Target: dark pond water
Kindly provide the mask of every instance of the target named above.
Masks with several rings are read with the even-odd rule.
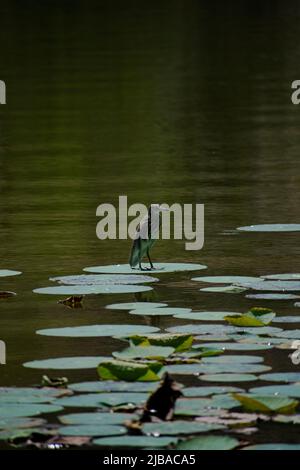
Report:
[[[0,8],[1,77],[7,85],[7,105],[0,107],[0,267],[21,270],[22,276],[1,279],[1,290],[14,290],[18,295],[13,299],[1,300],[0,335],[7,345],[7,366],[1,366],[0,385],[31,385],[39,382],[43,371],[22,368],[22,362],[71,355],[108,355],[122,345],[111,338],[71,339],[37,336],[35,330],[51,327],[114,323],[152,324],[163,328],[185,322],[171,317],[149,319],[103,308],[109,303],[134,301],[132,294],[93,296],[86,299],[83,309],[72,310],[57,304],[57,297],[33,294],[32,289],[49,285],[48,277],[80,273],[85,266],[127,262],[130,241],[101,241],[96,238],[96,207],[103,202],[116,203],[119,195],[127,194],[130,202],[205,203],[205,247],[199,252],[185,251],[183,241],[159,241],[153,251],[153,258],[162,261],[207,263],[208,269],[198,275],[259,275],[286,272],[300,272],[300,246],[298,233],[237,233],[234,228],[244,225],[270,223],[300,223],[300,108],[291,104],[291,82],[299,78],[300,51],[299,34],[300,6],[298,2],[225,2],[171,1],[144,3],[138,2],[33,2],[2,1]],[[189,307],[195,310],[223,310],[244,311],[255,304],[270,307],[283,315],[300,314],[291,301],[253,301],[240,295],[199,292],[199,285],[190,282],[191,273],[164,275],[155,286],[152,298],[179,307]],[[274,371],[299,371],[288,359],[288,351],[273,350],[261,353]],[[62,371],[71,380],[96,380],[96,371]]]

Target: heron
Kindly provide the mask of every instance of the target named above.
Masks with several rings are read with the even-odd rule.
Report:
[[[146,215],[143,218],[137,227],[131,250],[129,261],[130,266],[134,269],[138,265],[140,270],[144,271],[147,270],[154,270],[155,268],[151,260],[150,255],[150,250],[155,242],[156,241],[160,226],[160,212],[165,211],[169,211],[169,209],[159,204],[151,204]],[[150,267],[142,267],[142,259],[146,254],[150,264]]]

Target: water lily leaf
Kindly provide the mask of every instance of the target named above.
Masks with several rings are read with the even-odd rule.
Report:
[[[48,394],[44,393],[45,392],[40,393],[39,389],[33,389],[35,388],[29,389],[24,391],[24,388],[16,389],[18,388],[13,388],[7,387],[9,388],[4,388],[0,389],[0,405],[7,403],[15,404],[20,403],[20,404],[25,403],[33,404],[36,403],[48,403],[52,402],[56,395],[51,393],[51,390]]]
[[[269,324],[275,318],[276,314],[271,311],[267,311],[266,313],[262,313],[261,309],[253,309],[241,315],[240,314],[236,315],[229,315],[224,318],[230,324],[235,326],[248,327],[262,327]]]
[[[211,406],[212,400],[209,398],[181,398],[176,401],[175,410],[175,416],[198,416],[211,410]]]
[[[259,378],[261,380],[267,381],[284,382],[288,383],[293,382],[300,382],[300,372],[284,372],[282,373],[269,373],[260,375]]]
[[[92,407],[117,406],[125,404],[135,404],[133,405],[144,403],[148,397],[148,393],[135,393],[131,392],[127,393],[126,392],[122,393],[89,393],[56,399],[56,403],[59,405],[69,407]]]
[[[63,424],[72,425],[78,424],[99,425],[109,425],[124,424],[126,421],[138,419],[138,415],[131,413],[122,413],[100,412],[91,412],[87,413],[74,413],[70,414],[62,415],[58,417],[59,421]]]
[[[255,363],[259,363],[263,362],[263,358],[261,356],[239,355],[221,355],[223,356],[215,357],[209,357],[203,358],[202,363],[213,363],[211,364],[228,363],[240,364],[249,363],[247,364]]]
[[[239,282],[256,282],[260,280],[261,279],[257,277],[243,276],[206,276],[202,277],[195,277],[190,280],[197,281],[210,283],[221,284],[233,284]]]
[[[176,333],[172,334],[158,334],[138,335],[130,336],[128,339],[135,345],[144,346],[148,346],[152,345],[154,346],[173,347],[176,352],[183,351],[188,349],[192,346],[193,340],[193,335],[181,333],[177,334]]]
[[[288,280],[286,281],[293,280],[300,280],[300,273],[285,273],[283,274],[278,274],[268,275],[260,276],[264,279],[275,280]]]
[[[219,373],[221,374],[216,374],[202,375],[199,379],[205,381],[220,382],[240,382],[253,381],[258,380],[256,376],[252,374],[246,374],[226,373]]]
[[[0,441],[2,440],[6,440],[11,442],[15,441],[19,439],[26,439],[33,435],[33,434],[50,435],[54,432],[49,430],[37,428],[15,429],[11,428],[0,432]]]
[[[121,351],[119,352],[113,352],[112,354],[115,358],[120,359],[126,360],[141,359],[152,359],[161,360],[169,356],[174,353],[175,349],[170,347],[152,346],[144,347],[146,346],[132,346]]]
[[[230,293],[241,293],[245,291],[246,289],[246,288],[238,286],[232,285],[227,286],[213,287],[201,288],[200,291],[207,292],[211,292]]]
[[[289,291],[299,291],[300,289],[300,281],[283,281],[277,280],[279,281],[273,280],[274,281],[269,280],[265,280],[261,279],[261,280],[255,283],[240,282],[238,285],[246,288],[249,289],[260,291],[273,291],[277,292],[282,291],[282,292]]]
[[[254,394],[269,395],[274,395],[280,397],[293,397],[300,398],[300,384],[289,384],[287,385],[273,385],[257,387],[251,389],[248,391]]]
[[[34,289],[33,292],[40,294],[63,295],[79,295],[98,294],[131,293],[135,293],[147,291],[152,290],[152,287],[146,286],[130,285],[122,284],[113,284],[111,285],[77,285],[63,286],[65,285],[47,287]]]
[[[0,404],[0,414],[1,418],[26,417],[33,416],[45,413],[49,413],[61,411],[63,409],[61,406],[52,404],[27,404],[15,403],[7,404]]]
[[[277,293],[279,294],[269,293],[265,293],[261,294],[250,294],[246,295],[246,298],[252,299],[271,300],[291,300],[300,298],[300,296],[292,294],[283,294]]]
[[[191,397],[189,398],[200,397],[204,397],[212,395],[229,393],[232,392],[243,392],[243,390],[239,388],[235,387],[225,386],[224,387],[220,386],[199,386],[197,387],[187,387],[182,389],[182,392],[185,397]]]
[[[60,427],[58,430],[58,434],[65,436],[105,436],[105,437],[109,436],[113,436],[122,435],[127,433],[127,429],[125,427],[116,425],[104,424],[103,425],[96,423],[98,424],[80,424]]]
[[[218,356],[224,353],[224,351],[220,349],[215,349],[208,347],[196,346],[198,347],[193,347],[192,350],[185,352],[187,351],[180,353],[180,352],[173,355],[174,358],[188,359],[193,358],[200,358],[213,357]]]
[[[294,339],[300,339],[300,329],[297,329],[293,330],[287,330],[276,333],[278,332],[275,332],[274,334],[276,337]]]
[[[177,420],[175,421],[170,421],[155,423],[148,423],[144,424],[142,429],[145,434],[156,435],[156,436],[163,435],[175,435],[194,434],[204,432],[208,432],[226,428],[222,425],[201,423],[194,421],[183,421]]]
[[[267,443],[263,444],[260,444],[252,445],[245,447],[242,448],[242,450],[253,450],[258,451],[256,450],[268,451],[273,450],[271,451],[278,450],[289,450],[287,451],[294,450],[300,450],[300,444],[294,444],[274,443]]]
[[[272,420],[275,422],[277,422],[289,424],[300,424],[300,414],[296,414],[298,415],[275,415]]]
[[[148,448],[152,449],[159,448],[163,448],[175,443],[179,440],[174,437],[154,437],[150,436],[130,435],[119,437],[113,437],[101,438],[93,440],[93,444],[107,448],[114,447],[119,447],[124,448],[128,447],[141,448]]]
[[[161,379],[157,374],[162,366],[162,364],[158,363],[141,363],[118,360],[107,360],[100,363],[97,369],[100,378],[104,380],[115,380],[138,381],[156,381]]]
[[[132,310],[154,308],[165,307],[168,305],[165,303],[145,302],[131,302],[127,303],[119,303],[107,305],[105,308],[109,309],[124,310]]]
[[[274,318],[273,322],[280,323],[300,323],[300,316],[296,316],[297,315],[293,316],[283,316]]]
[[[265,350],[270,349],[273,347],[267,344],[245,343],[230,343],[228,342],[222,343],[216,342],[218,343],[206,343],[202,344],[202,346],[209,347],[209,346],[214,348],[226,350],[238,350],[242,351],[247,350]]]
[[[188,313],[192,310],[188,308],[179,308],[165,307],[153,308],[149,307],[146,309],[147,308],[132,310],[130,310],[129,313],[135,315],[155,316],[172,315],[187,313]]]
[[[184,441],[180,442],[176,447],[176,449],[181,450],[229,450],[233,449],[239,445],[239,441],[233,437],[227,436],[200,436]]]
[[[239,314],[234,312],[210,311],[204,311],[202,312],[195,312],[176,314],[175,313],[174,318],[180,318],[190,320],[212,321],[223,321],[226,316],[231,314],[235,315]]]
[[[294,412],[298,404],[299,401],[284,397],[252,394],[245,394],[233,393],[232,395],[235,399],[239,401],[246,410],[263,412],[266,413],[278,412],[284,414],[289,414]]]
[[[69,285],[85,286],[92,285],[97,285],[126,284],[138,284],[143,283],[156,282],[160,279],[151,276],[130,274],[126,275],[118,274],[89,274],[87,275],[83,274],[81,275],[62,276],[58,277],[50,278],[51,281],[56,281],[60,283],[60,284]]]
[[[231,373],[234,371],[236,373],[259,373],[271,369],[271,367],[258,364],[236,363],[226,363],[206,364],[199,363],[193,364],[181,364],[169,365],[165,366],[165,370],[171,374],[176,374],[180,375],[193,374],[197,375],[200,374],[208,374]]]
[[[171,333],[181,333],[194,335],[201,334],[212,334],[216,335],[220,334],[220,335],[232,333],[236,333],[237,331],[236,327],[222,325],[202,324],[189,324],[187,325],[183,325],[167,328],[167,331]]]
[[[38,329],[37,334],[49,336],[74,337],[85,337],[124,336],[128,336],[138,334],[144,334],[157,332],[159,328],[141,325],[112,324],[101,324],[99,325],[89,325],[73,327],[55,328],[39,330]]]
[[[239,227],[236,229],[240,231],[255,232],[289,232],[300,231],[300,224],[262,224],[258,225],[255,225]]]
[[[112,381],[107,380],[103,381],[96,381],[75,383],[69,385],[68,389],[78,392],[151,392],[157,388],[157,384],[149,382],[132,382],[132,383],[124,381]]]
[[[155,263],[155,269],[149,272],[156,274],[165,273],[175,272],[180,271],[192,271],[205,269],[208,267],[202,264],[186,263]],[[103,273],[126,274],[140,274],[144,275],[144,272],[137,269],[133,269],[127,264],[119,264],[115,265],[111,265],[90,267],[84,268],[84,271],[96,273]]]
[[[7,269],[0,269],[0,277],[5,277],[14,276],[22,274],[22,272],[18,271],[11,270]]]
[[[107,358],[103,356],[79,356],[77,357],[69,357],[57,358],[42,360],[38,360],[27,362],[23,364],[24,367],[40,369],[90,369],[98,367],[99,362]]]

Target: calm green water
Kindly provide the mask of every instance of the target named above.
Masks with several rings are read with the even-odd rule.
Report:
[[[96,237],[96,207],[103,202],[116,203],[120,194],[127,194],[130,202],[205,203],[205,246],[201,252],[186,252],[182,241],[159,241],[153,251],[153,258],[162,261],[199,262],[209,265],[205,275],[257,275],[285,272],[300,272],[299,233],[257,234],[232,232],[237,226],[264,223],[299,223],[300,175],[300,109],[290,103],[290,83],[299,77],[300,49],[299,42],[300,6],[298,2],[246,2],[241,6],[209,2],[167,1],[143,4],[139,2],[26,2],[26,7],[16,1],[0,2],[1,77],[7,84],[7,105],[0,108],[0,267],[24,271],[21,277],[1,278],[1,289],[17,291],[18,297],[0,301],[0,335],[7,345],[7,365],[1,367],[0,385],[28,385],[39,382],[43,371],[24,369],[22,363],[29,360],[74,355],[103,355],[121,347],[121,343],[108,338],[72,339],[37,336],[34,331],[43,328],[102,323],[141,323],[164,327],[184,322],[171,318],[149,319],[103,309],[108,303],[134,300],[132,295],[95,296],[87,299],[83,309],[73,310],[57,304],[57,297],[33,295],[32,289],[49,285],[49,276],[79,274],[84,266],[127,262],[130,241],[99,241]],[[298,314],[292,302],[249,301],[242,295],[199,293],[199,286],[189,282],[191,273],[166,275],[155,285],[154,298],[179,307],[184,306],[199,310],[227,310],[242,311],[253,305],[269,306],[284,314]],[[264,351],[265,362],[275,370],[299,370],[289,360],[287,351]],[[96,379],[96,371],[66,371],[70,380]]]

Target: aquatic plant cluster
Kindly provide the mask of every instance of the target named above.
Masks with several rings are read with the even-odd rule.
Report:
[[[111,312],[121,310],[138,319],[167,316],[182,320],[182,324],[164,329],[138,323],[70,326],[38,330],[37,335],[60,337],[113,337],[123,341],[124,347],[108,356],[59,357],[25,362],[24,367],[47,371],[40,386],[26,387],[1,387],[0,392],[0,439],[5,446],[33,446],[39,448],[53,448],[83,446],[112,448],[175,449],[208,449],[215,450],[246,449],[300,449],[300,443],[290,429],[300,424],[300,372],[297,368],[297,360],[291,362],[296,368],[289,371],[273,372],[265,357],[267,352],[284,350],[292,357],[298,350],[300,331],[297,327],[300,315],[281,316],[272,309],[255,306],[244,312],[220,311],[196,311],[171,305],[164,302],[133,301],[106,305]],[[132,294],[151,290],[161,278],[167,283],[168,273],[204,270],[207,266],[190,263],[184,264],[165,263],[157,265],[154,276],[130,269],[127,264],[85,268],[85,274],[52,278],[56,285],[34,289],[37,294],[61,296],[60,301],[68,307],[75,308],[84,305],[87,295],[120,293]],[[204,276],[190,277],[194,286],[205,292],[241,295],[254,299],[292,300],[300,297],[300,273],[285,273],[260,276]],[[52,377],[52,371],[64,371],[65,376],[70,369],[95,369],[100,380],[68,384],[67,377]],[[272,442],[272,435],[266,431],[270,426],[285,429],[286,442]],[[0,276],[22,274],[16,271],[0,270]]]

